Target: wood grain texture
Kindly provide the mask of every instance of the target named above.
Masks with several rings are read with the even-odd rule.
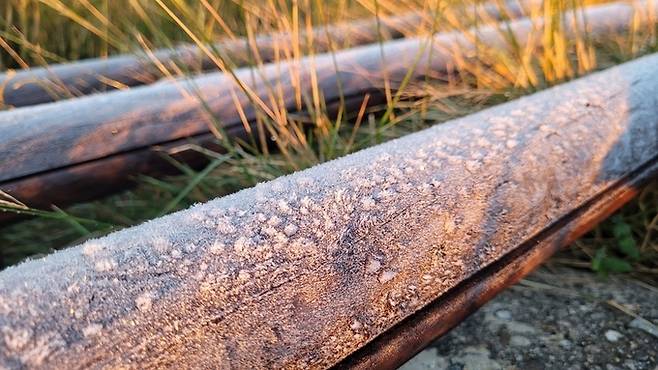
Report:
[[[7,368],[26,366],[36,368],[324,368],[335,365],[472,277],[521,247],[528,246],[557,227],[558,244],[568,241],[576,231],[606,212],[604,206],[629,199],[617,190],[633,185],[634,174],[654,175],[658,153],[658,55],[653,55],[351,155],[61,252],[0,272],[0,363]],[[477,285],[460,305],[478,304],[492,293]],[[573,216],[610,194],[614,196],[601,204],[603,211],[581,218]],[[515,269],[500,278],[513,280]],[[505,286],[499,279],[491,281],[494,286]]]
[[[20,107],[46,103],[89,94],[114,90],[118,86],[130,87],[153,83],[164,75],[148,55],[137,54],[116,56],[105,59],[92,59],[66,64],[53,65],[46,68],[36,68],[0,74],[0,106]],[[424,24],[431,24],[432,20],[418,12],[411,12],[401,16],[374,18],[316,28],[312,36],[312,49],[317,53],[394,39],[413,33]],[[302,32],[296,41],[287,33],[257,36],[252,46],[245,38],[223,41],[213,45],[213,49],[226,60],[227,64],[241,66],[260,61],[266,63],[277,58],[283,59],[284,50],[289,50],[294,42],[298,42],[301,50],[307,50],[309,37]],[[195,45],[185,45],[172,50],[160,50],[153,53],[158,62],[167,67],[175,64],[197,72],[218,70],[217,65]],[[446,10],[458,18],[465,12],[496,19],[502,17],[495,3],[476,5],[465,9]],[[506,6],[505,17],[518,17],[524,15],[533,6],[537,6],[537,1],[510,1]],[[254,57],[253,46],[257,49],[259,58]]]
[[[658,176],[658,157],[628,175],[604,193],[576,209],[567,217],[555,223],[536,236],[448,291],[437,299],[398,324],[339,363],[335,368],[340,369],[396,369],[439,337],[444,335],[504,289],[518,282],[562,248],[566,247],[590,230],[640,193],[640,190]]]
[[[225,130],[237,132],[243,127],[236,103],[242,107],[248,120],[254,120],[257,111],[252,102],[255,95],[266,103],[273,97],[293,111],[305,108],[297,105],[296,95],[309,93],[313,78],[317,76],[320,89],[328,105],[339,101],[341,90],[346,99],[358,100],[367,93],[371,93],[375,102],[387,77],[394,85],[404,79],[410,68],[415,66],[412,77],[421,78],[430,75],[438,78],[446,74],[454,61],[455,50],[466,56],[475,47],[470,38],[460,33],[436,35],[430,44],[429,38],[400,40],[341,51],[333,55],[325,54],[288,63],[264,65],[258,72],[248,68],[237,70],[237,74],[255,93],[250,97],[241,91],[232,77],[219,73],[208,74],[189,81],[165,82],[149,86],[10,111],[0,113],[0,158],[12,159],[0,161],[0,188],[12,188],[10,193],[28,204],[50,204],[49,195],[62,192],[50,187],[53,192],[41,191],[32,185],[27,189],[19,185],[40,183],[37,177],[59,171],[63,190],[66,175],[72,184],[85,182],[85,176],[95,176],[75,166],[112,157],[118,162],[123,154],[147,149],[152,146],[208,133],[213,120],[220,121]],[[634,14],[632,5],[621,3],[594,7],[577,16],[578,22],[587,17],[591,37],[606,34],[626,28]],[[507,45],[503,35],[495,28],[479,28],[478,38],[493,46]],[[102,169],[114,184],[126,183],[132,173],[120,164]],[[525,19],[511,22],[510,29],[522,43],[527,41],[532,22]],[[76,193],[70,193],[69,201],[75,201]],[[574,17],[573,12],[564,17]]]

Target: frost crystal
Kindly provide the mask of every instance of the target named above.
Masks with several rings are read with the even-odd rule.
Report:
[[[86,243],[83,247],[83,254],[90,257],[101,251],[103,249],[102,245],[96,242],[91,241]]]
[[[288,224],[284,229],[284,233],[288,236],[292,236],[293,235],[298,231],[298,227],[296,225],[292,224]]]
[[[135,300],[135,304],[138,309],[143,312],[148,311],[152,308],[152,304],[154,296],[152,292],[147,291],[139,295]]]
[[[103,258],[96,261],[94,266],[96,271],[101,272],[105,272],[113,270],[117,265],[115,261],[111,258]]]
[[[90,324],[83,329],[82,332],[85,337],[92,337],[98,335],[101,331],[103,327],[101,324]]]

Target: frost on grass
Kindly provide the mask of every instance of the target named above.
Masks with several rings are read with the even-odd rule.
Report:
[[[143,361],[154,353],[170,353],[170,345],[197,341],[185,351],[202,348],[209,353],[220,353],[232,345],[226,338],[244,339],[236,360],[271,358],[254,338],[303,337],[304,341],[272,341],[264,346],[274,351],[303,354],[313,345],[321,358],[336,359],[436,297],[470,274],[509,251],[514,242],[525,240],[578,204],[609,185],[609,180],[597,182],[585,189],[580,185],[598,177],[605,156],[632,122],[633,113],[655,109],[655,102],[628,104],[625,86],[628,81],[650,92],[643,95],[655,98],[655,88],[640,78],[637,64],[626,71],[588,79],[561,90],[555,89],[470,116],[286,177],[152,221],[4,271],[0,278],[0,364],[27,366],[47,362],[64,369],[79,357],[102,353],[107,361],[120,361],[122,354],[131,353],[130,361]],[[638,165],[658,150],[658,140],[649,141],[632,155]],[[594,109],[579,103],[583,97],[604,107]],[[658,71],[656,58],[640,66]],[[342,319],[317,321],[308,318],[334,316]],[[545,164],[565,164],[557,171]],[[585,135],[595,127],[596,135]]]

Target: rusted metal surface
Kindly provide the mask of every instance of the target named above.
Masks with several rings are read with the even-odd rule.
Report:
[[[196,46],[187,45],[171,50],[154,51],[153,56],[143,55],[124,55],[102,59],[93,59],[67,64],[54,65],[46,68],[35,68],[10,73],[0,74],[0,105],[17,107],[41,104],[72,97],[113,90],[118,86],[129,87],[153,83],[162,77],[163,73],[153,60],[168,68],[175,64],[196,71],[218,70],[218,66]],[[424,24],[431,24],[432,20],[417,11],[400,16],[369,19],[323,27],[315,29],[311,38],[303,33],[295,38],[286,33],[258,36],[252,44],[246,39],[227,40],[216,44],[210,49],[215,51],[230,65],[240,66],[260,62],[268,62],[278,58],[284,59],[284,51],[289,52],[293,43],[299,43],[300,50],[306,50],[308,40],[313,39],[312,47],[315,52],[324,52],[332,49],[350,47],[398,38],[413,33]],[[456,16],[467,12],[491,18],[500,18],[501,15],[496,4],[485,4],[461,9],[449,10]],[[510,1],[505,7],[505,17],[520,17],[532,6],[536,6],[538,1]],[[253,48],[258,49],[258,57],[254,56]]]
[[[64,368],[117,367],[325,368],[338,364],[363,347],[380,343],[377,339],[417,313],[430,312],[437,302],[442,302],[446,321],[422,321],[409,346],[388,347],[389,355],[356,357],[352,364],[397,364],[437,332],[441,332],[474,307],[588,227],[615,206],[629,199],[638,179],[655,175],[658,152],[658,55],[653,55],[537,94],[465,117],[121,232],[0,272],[0,363],[9,369],[23,366]]]
[[[376,101],[387,77],[394,87],[415,66],[412,77],[439,76],[446,73],[454,61],[455,49],[465,56],[475,48],[473,38],[460,33],[438,34],[433,39],[421,38],[394,41],[381,45],[370,45],[287,63],[266,65],[256,73],[251,69],[240,69],[236,73],[254,93],[248,97],[230,76],[219,73],[209,74],[190,81],[167,82],[139,88],[14,110],[0,113],[0,158],[12,158],[0,163],[0,187],[27,204],[42,205],[51,203],[50,194],[65,194],[57,199],[69,204],[82,195],[76,192],[64,192],[67,181],[78,186],[95,186],[93,175],[83,171],[91,162],[112,158],[112,166],[101,169],[111,183],[117,185],[129,180],[128,164],[123,165],[121,159],[125,154],[146,150],[150,147],[198,135],[207,135],[213,122],[210,113],[228,131],[237,132],[244,131],[236,101],[243,107],[246,119],[250,121],[256,118],[256,110],[252,101],[256,97],[267,103],[272,97],[293,111],[300,109],[297,97],[310,91],[313,79],[317,77],[322,94],[328,106],[341,100],[341,90],[345,99],[360,100],[368,91],[374,98],[370,101]],[[565,15],[567,25],[577,24],[587,18],[591,38],[626,29],[635,15],[632,4],[620,3],[589,8],[583,14],[570,12]],[[532,21],[526,19],[510,22],[509,29],[521,43],[540,41],[531,35]],[[478,40],[492,46],[503,47],[508,44],[503,33],[494,27],[477,29]],[[59,177],[60,190],[50,187],[53,192],[38,191],[34,186],[43,175]],[[158,166],[143,169],[157,172]],[[276,81],[277,89],[271,90],[272,81]],[[539,19],[533,26],[538,27]]]

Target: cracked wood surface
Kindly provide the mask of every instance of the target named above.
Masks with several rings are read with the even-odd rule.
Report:
[[[145,368],[164,367],[279,368],[325,368],[336,364],[485,269],[553,227],[568,227],[574,212],[626,186],[634,173],[650,167],[655,175],[658,144],[658,54],[620,66],[285,177],[57,253],[0,272],[0,364],[8,368]]]

